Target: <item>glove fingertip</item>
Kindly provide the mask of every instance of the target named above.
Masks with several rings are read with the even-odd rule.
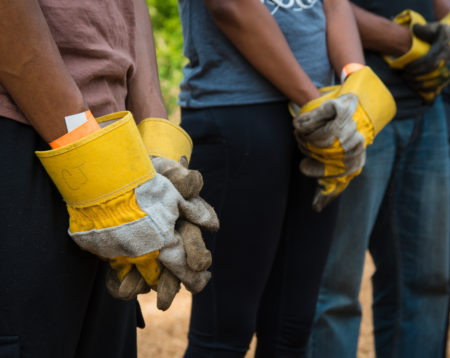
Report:
[[[166,268],[161,275],[157,287],[157,307],[159,310],[166,311],[171,305],[176,295],[179,291],[181,287],[180,284],[180,280],[171,273]]]
[[[206,249],[205,249],[197,255],[189,255],[187,258],[187,263],[192,270],[199,272],[204,271],[208,269],[211,265],[212,263],[212,256],[210,251]]]
[[[198,196],[193,198],[188,201],[183,202],[183,206],[181,208],[182,214],[181,216],[186,220],[198,226],[203,229],[210,231],[217,231],[220,226],[218,217],[213,207],[209,204],[203,199]]]
[[[190,170],[187,174],[180,178],[178,178],[175,176],[169,178],[180,193],[184,199],[189,199],[198,196],[200,192],[203,187],[203,178],[200,172],[195,170]]]
[[[150,287],[135,268],[134,268],[124,277],[123,281],[119,280],[116,272],[112,269],[108,269],[106,276],[106,286],[108,291],[114,298],[126,301],[136,298],[140,294],[146,293],[150,291]]]
[[[325,169],[324,168],[324,164],[313,159],[308,158],[304,158],[300,163],[299,170],[306,176],[316,178],[323,177]]]
[[[204,226],[205,229],[209,231],[214,232],[218,231],[220,228],[220,223],[216,213],[214,211],[214,215],[211,218],[207,225]]]
[[[313,210],[319,213],[334,199],[334,196],[323,195],[319,189],[313,200],[312,206]]]
[[[189,267],[193,270],[199,272],[204,271],[209,268],[212,262],[212,256],[210,251],[206,247],[202,235],[201,231],[199,227],[189,222],[180,220],[177,225],[177,229],[183,241],[184,246],[186,253],[186,260]]]
[[[436,36],[435,28],[432,24],[424,25],[418,24],[414,24],[412,28],[414,35],[418,38],[422,40],[430,43],[433,42]]]
[[[189,284],[188,282],[183,282],[183,283],[187,290],[191,292],[192,294],[196,294],[202,291],[208,283],[211,278],[211,272],[207,271],[205,271],[198,273],[197,278],[197,280],[193,283]]]
[[[127,297],[129,301],[134,298],[139,294],[146,293],[150,291],[150,287],[140,275],[137,279],[129,276],[132,275],[127,275],[119,287],[118,293],[122,297]]]

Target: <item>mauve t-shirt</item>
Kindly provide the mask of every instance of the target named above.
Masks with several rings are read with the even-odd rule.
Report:
[[[89,107],[95,116],[99,116],[116,111],[124,110],[127,93],[127,82],[135,74],[135,22],[133,0],[38,0],[44,15],[67,68],[80,89]],[[25,123],[29,123],[1,84],[0,85],[0,115]]]

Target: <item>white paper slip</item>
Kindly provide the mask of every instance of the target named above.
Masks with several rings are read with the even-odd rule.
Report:
[[[86,112],[82,112],[77,114],[71,115],[65,117],[65,121],[68,133],[72,131],[83,124],[87,122]]]

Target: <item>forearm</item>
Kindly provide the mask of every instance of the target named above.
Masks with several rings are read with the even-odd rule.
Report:
[[[336,72],[340,74],[343,67],[350,62],[356,63],[365,64],[360,37],[359,37],[357,25],[350,6],[347,0],[324,0],[324,9],[327,22],[327,43],[330,60]]]
[[[376,15],[353,4],[351,4],[357,23],[363,46],[366,49],[376,51],[386,55],[399,56],[404,54],[410,49],[412,41],[411,34],[409,28],[398,25],[386,18]]]
[[[436,20],[440,20],[447,15],[450,11],[450,0],[434,0],[433,2]]]
[[[81,112],[87,109],[81,93],[76,84],[68,72],[63,62],[38,3],[34,0],[0,0],[0,54],[0,82],[6,89],[14,101],[43,139],[49,142],[59,137],[67,132],[64,120],[65,116]]]
[[[320,93],[314,84],[298,63],[278,25],[265,6],[258,0],[204,0],[214,20],[218,26],[254,68],[290,99],[301,106],[314,98],[320,97]]]
[[[147,6],[144,0],[134,0],[136,23],[136,53],[137,69],[135,74],[129,82],[128,87],[127,107],[134,115],[136,121],[139,122],[145,118],[152,117],[167,118],[167,114],[161,94],[155,50],[152,26]]]

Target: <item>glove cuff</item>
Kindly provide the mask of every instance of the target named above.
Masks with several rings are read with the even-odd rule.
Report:
[[[148,155],[162,157],[179,162],[180,158],[184,156],[189,163],[193,146],[192,141],[188,134],[179,126],[167,120],[158,118],[149,118],[142,121],[138,126],[139,131],[143,140],[145,146],[147,150]]]
[[[363,110],[371,122],[373,127],[374,137],[383,129],[386,124],[392,120],[396,112],[396,106],[395,101],[390,92],[384,84],[374,72],[367,65],[361,69],[351,74],[342,85],[327,87],[321,90],[324,95],[307,103],[301,108],[299,113],[306,113],[320,106],[327,100],[337,98],[345,94],[352,93],[358,97],[359,104],[358,111]],[[295,111],[295,108],[291,106],[291,112]]]
[[[329,86],[320,88],[319,91],[323,94],[322,96],[310,101],[301,107],[291,102],[289,105],[289,109],[292,116],[294,117],[299,114],[308,112],[318,107],[323,104],[326,100],[333,99],[337,98],[340,94],[341,89],[343,85],[335,85],[333,86]]]
[[[445,17],[440,20],[440,24],[441,23],[445,24],[450,25],[450,12],[448,13],[447,13]]]
[[[409,27],[411,32],[412,38],[412,44],[410,50],[403,55],[399,57],[388,56],[384,56],[385,61],[388,63],[391,68],[398,69],[402,69],[406,65],[414,61],[423,56],[428,52],[430,48],[430,44],[416,37],[413,32],[412,29],[415,24],[424,25],[426,24],[426,20],[418,13],[414,11],[407,9],[402,12],[396,16],[392,21],[404,27]]]
[[[367,114],[374,128],[374,134],[375,136],[383,129],[386,124],[390,122],[395,115],[396,111],[396,104],[392,95],[388,89],[376,74],[372,71],[370,67],[366,66],[365,67],[349,76],[340,89],[338,96],[348,93],[353,93],[358,97],[359,103]]]
[[[113,123],[69,145],[53,150],[35,152],[42,164],[60,192],[67,204],[73,207],[82,207],[99,204],[133,189],[154,177],[156,173],[149,158],[131,113],[125,111],[111,114],[97,119],[98,123],[112,121]]]

